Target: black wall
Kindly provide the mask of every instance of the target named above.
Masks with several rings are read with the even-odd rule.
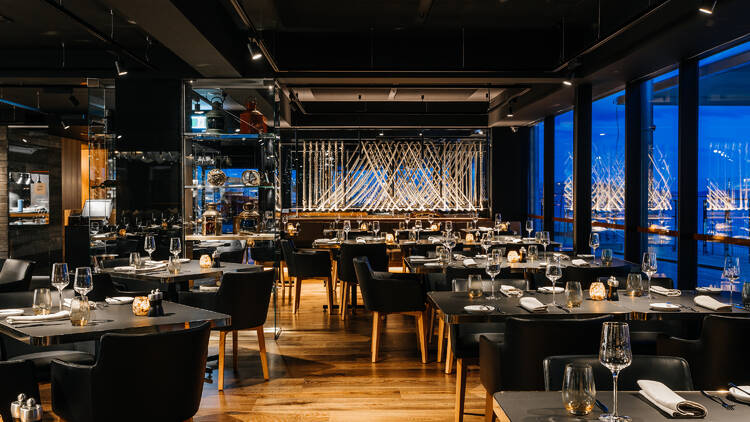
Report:
[[[525,221],[528,214],[527,210],[529,187],[528,166],[529,162],[531,129],[527,127],[518,128],[516,132],[507,127],[498,127],[491,130],[492,146],[491,150],[492,166],[492,182],[491,186],[493,215],[498,212],[502,213],[503,220],[520,221]]]

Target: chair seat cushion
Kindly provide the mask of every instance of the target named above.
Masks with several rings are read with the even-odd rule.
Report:
[[[454,346],[453,351],[454,355],[458,358],[478,358],[479,354],[479,348],[480,336],[485,336],[491,341],[499,343],[503,342],[505,325],[502,323],[480,323],[470,324],[460,324],[451,328],[451,334],[457,331],[453,341]]]
[[[37,380],[41,382],[49,381],[50,377],[50,364],[52,360],[56,359],[71,363],[86,365],[91,365],[95,363],[95,357],[88,353],[70,350],[56,350],[20,355],[12,357],[11,360],[29,361],[33,363]]]

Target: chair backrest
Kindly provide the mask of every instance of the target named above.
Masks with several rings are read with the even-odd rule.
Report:
[[[639,391],[637,381],[643,379],[656,380],[661,382],[674,391],[688,391],[693,390],[692,378],[689,364],[685,359],[678,357],[642,355],[634,355],[631,365],[621,371],[618,378],[618,388],[624,391]],[[562,383],[565,366],[570,363],[580,363],[589,365],[593,368],[596,390],[601,391],[609,391],[613,389],[613,381],[611,371],[605,367],[599,362],[598,355],[560,355],[547,357],[543,363],[546,391],[558,391],[562,389]]]
[[[11,283],[15,284],[14,291],[21,291],[28,290],[33,272],[34,262],[25,260],[15,259],[6,259],[0,271],[0,285]]]
[[[600,277],[607,277],[611,276],[620,277],[626,277],[629,272],[629,266],[597,267],[577,267],[572,265],[563,268],[563,276],[560,281],[564,287],[566,281],[579,281],[583,289],[588,289],[592,282],[596,281]]]
[[[110,259],[104,259],[99,261],[100,266],[103,268],[112,268],[120,266],[129,266],[129,256],[127,257],[118,258]]]
[[[372,311],[377,311],[381,308],[380,297],[377,293],[372,271],[369,261],[369,259],[365,256],[354,257],[352,262],[360,288],[366,309]]]
[[[107,420],[114,408],[118,413],[118,420],[139,420],[146,415],[149,420],[187,420],[196,413],[200,405],[204,379],[210,324],[205,323],[190,329],[137,335],[108,333],[102,336],[98,359],[93,369],[91,390],[94,420]],[[123,406],[123,399],[127,397],[127,405]]]
[[[231,315],[232,319],[231,325],[233,329],[238,330],[262,326],[266,321],[274,280],[274,270],[253,272],[233,272],[223,273],[222,282],[217,294],[217,311]]]
[[[99,301],[104,301],[106,297],[118,296],[118,291],[113,284],[111,275],[107,273],[96,273],[92,275],[93,289],[87,294],[88,300]]]
[[[747,359],[747,351],[750,346],[750,318],[731,317],[716,315],[710,315],[705,317],[699,343],[698,353],[692,369],[695,387],[699,389],[725,389],[729,381],[740,385],[750,384],[750,363]]]
[[[353,258],[361,256],[367,257],[371,268],[375,271],[388,271],[388,258],[385,243],[360,244],[356,243],[344,243],[341,245],[340,256],[337,267],[337,276],[340,280],[351,283],[357,283],[357,278],[353,264]]]
[[[297,270],[296,262],[294,254],[294,247],[292,241],[287,239],[280,240],[283,257],[286,264],[289,277],[295,277],[297,273],[296,268]]]
[[[24,393],[28,397],[32,397],[36,399],[37,403],[41,403],[41,399],[38,386],[34,372],[34,364],[30,361],[12,361],[0,362],[0,381],[0,399],[0,415],[3,421],[13,421],[10,411],[10,403],[17,400],[19,393]]]
[[[504,285],[509,285],[521,290],[526,291],[530,290],[529,289],[529,283],[527,280],[523,279],[512,279],[508,278],[510,279],[502,279],[501,284]]]
[[[505,339],[502,347],[501,370],[501,375],[500,379],[502,390],[540,390],[544,388],[544,376],[541,362],[548,356],[557,355],[598,353],[603,322],[611,320],[611,315],[587,319],[535,319],[507,318],[506,323]]]
[[[250,258],[255,262],[261,262],[265,263],[272,262],[277,263],[279,260],[279,256],[277,252],[277,248],[274,246],[273,242],[269,242],[263,243],[256,242],[254,246],[249,249]]]
[[[244,256],[244,250],[240,249],[241,250],[235,250],[220,252],[219,257],[220,261],[224,262],[237,263],[242,263]]]

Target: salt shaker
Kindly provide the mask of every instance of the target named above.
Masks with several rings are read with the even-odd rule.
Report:
[[[607,281],[608,287],[607,300],[612,301],[619,301],[619,296],[617,288],[618,288],[619,282],[613,275]]]
[[[10,410],[12,419],[20,419],[20,410],[26,400],[26,395],[22,393],[17,396],[18,400],[11,403]]]
[[[150,309],[149,307],[148,317],[155,317],[164,316],[164,312],[162,304],[163,298],[163,293],[158,289],[154,289],[148,296]]]
[[[21,422],[34,422],[42,420],[42,406],[36,402],[36,400],[32,397],[26,401],[25,405],[20,408],[20,418]]]

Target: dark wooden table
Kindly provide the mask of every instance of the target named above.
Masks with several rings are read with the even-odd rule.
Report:
[[[561,260],[561,267],[566,268],[570,267],[586,269],[600,269],[609,268],[616,269],[636,265],[614,257],[611,264],[607,266],[603,266],[598,259],[594,262],[593,258],[573,258]],[[510,263],[504,258],[501,268],[509,268],[515,272],[523,272],[527,271],[540,272],[546,271],[546,264],[545,260],[541,259],[519,263]],[[413,262],[408,257],[405,261],[410,271],[417,273],[444,272],[446,266],[427,265],[423,262]],[[454,260],[450,265],[466,268],[485,268],[487,264],[486,258],[474,258],[476,265],[468,267],[464,266],[462,262]],[[577,267],[572,264],[572,259],[584,259],[588,264],[584,266]],[[454,254],[461,252],[454,250]]]
[[[148,333],[184,329],[186,324],[191,325],[209,321],[213,327],[221,327],[231,324],[231,316],[223,314],[167,301],[163,303],[165,316],[159,317],[135,316],[132,311],[132,304],[116,305],[108,305],[101,303],[96,303],[101,306],[92,312],[91,323],[83,327],[73,326],[69,319],[39,323],[35,325],[13,326],[8,323],[4,319],[0,320],[0,332],[22,342],[30,344],[43,346],[64,343],[69,343],[99,339],[102,335],[109,332],[130,333]],[[24,308],[24,315],[33,315],[32,308]]]
[[[494,394],[493,410],[499,422],[554,421],[596,421],[602,412],[596,407],[588,416],[576,417],[569,415],[563,406],[561,392],[525,392],[498,392]],[[712,394],[720,396],[729,402],[736,405],[734,411],[726,410],[720,405],[705,397],[699,391],[678,392],[684,399],[697,402],[705,406],[708,411],[705,419],[694,419],[716,422],[737,422],[750,420],[750,405],[732,401],[726,392],[712,392]],[[618,414],[632,417],[632,422],[651,422],[676,420],[664,413],[642,397],[638,392],[628,392],[618,393]],[[598,391],[597,398],[612,411],[612,397],[611,391]]]

